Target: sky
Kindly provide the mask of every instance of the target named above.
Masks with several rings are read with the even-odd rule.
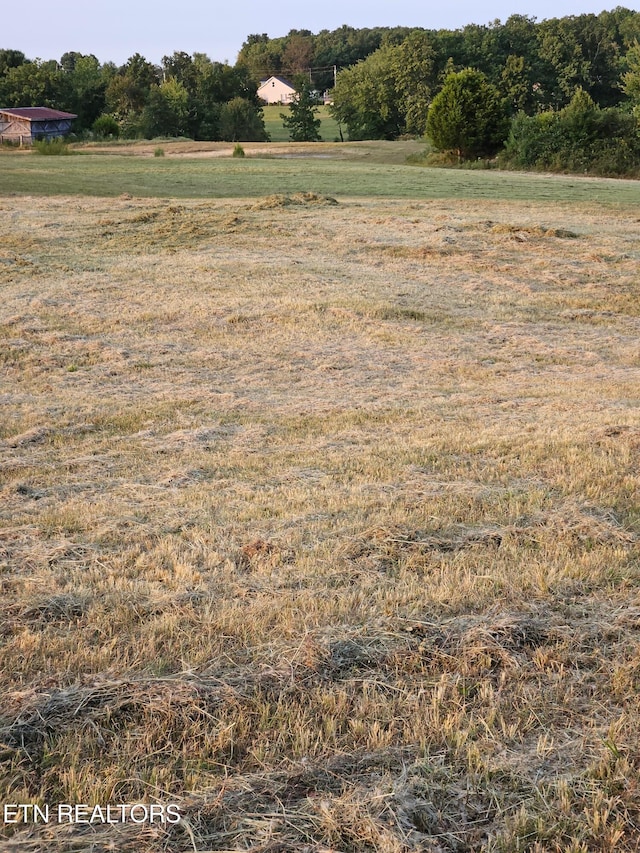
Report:
[[[323,29],[333,30],[345,24],[358,28],[380,26],[413,26],[434,29],[456,29],[469,23],[486,24],[498,19],[504,21],[512,14],[524,14],[540,20],[612,9],[619,5],[639,11],[639,0],[614,0],[605,6],[606,0],[485,0],[484,4],[463,0],[440,0],[324,0],[314,3],[297,0],[190,0],[110,0],[98,3],[85,0],[63,0],[59,4],[48,0],[24,0],[20,2],[5,2],[0,13],[0,48],[21,50],[30,59],[59,59],[67,50],[95,54],[101,62],[111,61],[122,64],[137,51],[154,64],[175,51],[206,53],[213,60],[234,63],[244,40],[250,33],[267,33],[271,38],[285,35],[292,29],[307,29],[315,33]]]

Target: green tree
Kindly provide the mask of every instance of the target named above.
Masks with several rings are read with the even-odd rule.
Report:
[[[192,57],[195,76],[194,90],[190,94],[189,109],[190,135],[197,139],[232,139],[237,134],[245,141],[258,141],[267,138],[261,109],[257,96],[257,87],[248,68],[243,65],[230,66],[219,62],[212,62],[206,54],[197,53]],[[229,107],[224,106],[238,98],[243,102]],[[224,129],[220,128],[224,120]]]
[[[8,68],[2,80],[0,91],[3,101],[2,106],[14,107],[27,106],[44,106],[56,109],[66,110],[69,100],[69,90],[68,79],[55,60],[44,61],[37,60],[27,62]]]
[[[152,87],[157,87],[160,81],[160,73],[158,68],[150,63],[137,52],[120,68],[110,81],[106,91],[106,102],[107,110],[116,117],[123,127],[126,135],[136,135],[139,131],[139,125],[142,112],[148,100]]]
[[[290,140],[298,142],[312,142],[321,141],[319,130],[321,122],[316,116],[318,110],[313,101],[310,84],[299,78],[296,82],[296,89],[289,106],[289,114],[281,113],[280,117],[285,128],[289,133]]]
[[[390,36],[380,48],[353,67],[339,73],[333,95],[332,113],[338,121],[347,126],[350,139],[384,138],[393,139],[406,133],[420,136],[424,134],[428,107],[438,83],[438,70],[431,36],[423,30],[413,30],[397,43]]]
[[[270,39],[267,33],[249,35],[243,44],[239,53],[236,66],[246,69],[254,82],[258,82],[280,72],[282,65],[282,55],[285,48],[285,39]]]
[[[104,112],[105,108],[109,69],[102,68],[97,58],[93,55],[83,55],[79,53],[69,53],[62,56],[61,64],[67,83],[68,96],[67,109],[79,117],[74,124],[74,130],[83,130],[91,128],[96,119]]]
[[[398,92],[393,65],[393,47],[388,45],[374,52],[370,56],[338,74],[336,86],[333,91],[333,101],[331,112],[338,122],[347,126],[350,140],[375,139],[394,139],[403,133],[406,125]]]
[[[197,86],[197,78],[198,72],[193,58],[188,54],[184,52],[175,52],[170,56],[164,56],[162,59],[163,79],[172,78],[182,84],[190,95],[193,95]]]
[[[613,105],[619,102],[620,96],[618,85],[620,71],[619,62],[619,49],[601,19],[592,14],[546,20],[537,26],[538,54],[553,72],[551,80],[545,87],[545,106],[559,108],[567,104],[577,90],[582,88],[601,106]]]
[[[621,83],[621,88],[634,106],[640,105],[640,43],[636,40],[627,53],[625,59],[625,63],[627,70],[623,73]]]
[[[235,142],[268,141],[269,138],[264,125],[264,121],[261,108],[247,98],[236,97],[219,107],[219,139]]]
[[[502,145],[507,132],[504,107],[497,89],[487,82],[485,74],[470,68],[447,76],[442,89],[434,99],[428,112],[427,133],[437,149],[456,151],[459,160],[495,154]]]
[[[7,70],[11,68],[20,66],[28,61],[25,55],[22,51],[9,49],[0,49],[0,76],[6,75]]]
[[[393,78],[393,85],[404,124],[403,133],[421,136],[425,133],[427,112],[437,85],[437,75],[434,50],[431,37],[425,31],[415,30],[397,45],[391,46],[387,53],[390,70]]]
[[[532,101],[533,90],[527,70],[524,57],[510,54],[507,58],[501,73],[500,88],[504,96],[509,113],[514,114],[529,107]]]
[[[146,104],[142,113],[140,126],[143,135],[147,138],[153,138],[157,136],[182,136],[188,134],[188,92],[182,84],[173,78],[169,78],[160,84],[151,87]]]

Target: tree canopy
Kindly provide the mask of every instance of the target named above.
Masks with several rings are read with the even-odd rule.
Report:
[[[97,133],[108,127],[112,136],[115,121],[119,134],[130,137],[189,136],[197,139],[259,141],[267,139],[261,108],[257,98],[256,87],[245,68],[211,61],[205,54],[190,55],[180,51],[164,58],[158,67],[137,52],[120,67],[107,63],[102,65],[95,56],[72,52],[65,53],[60,60],[29,60],[20,51],[2,50],[0,54],[0,107],[46,106],[71,112],[77,115],[73,130],[80,132],[91,130],[100,118],[106,119],[97,125]]]
[[[137,52],[120,67],[91,55],[68,50],[59,60],[28,59],[19,49],[0,49],[0,107],[46,105],[78,114],[75,131],[89,130],[102,114],[113,117],[123,135],[186,135],[198,139],[222,139],[242,133],[253,139],[266,138],[257,93],[258,81],[274,74],[294,75],[303,72],[314,90],[334,88],[334,114],[351,139],[382,138],[424,134],[430,105],[451,74],[473,69],[485,75],[486,84],[494,87],[507,114],[514,118],[520,111],[529,116],[566,108],[578,90],[587,94],[600,109],[615,107],[629,111],[640,106],[640,12],[618,7],[610,11],[538,21],[525,15],[512,15],[505,21],[469,25],[455,30],[396,27],[354,28],[346,25],[330,31],[290,30],[288,34],[274,38],[263,32],[248,35],[233,66],[218,62],[201,53],[175,52],[156,65]]]
[[[489,83],[483,73],[472,69],[450,74],[445,80],[442,89],[434,99],[429,109],[427,123],[427,133],[437,149],[456,151],[460,160],[492,155],[501,147],[507,133],[507,126],[505,110],[496,87]]]

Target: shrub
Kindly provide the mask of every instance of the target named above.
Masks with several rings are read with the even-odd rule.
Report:
[[[165,156],[165,152],[163,148],[161,147],[157,147],[154,151],[154,157],[163,157]]]
[[[72,152],[65,140],[61,138],[57,138],[49,140],[44,139],[35,141],[33,147],[35,153],[43,155],[70,155]]]
[[[234,148],[232,153],[232,157],[237,158],[245,158],[245,153],[244,149],[241,144],[237,143]]]
[[[585,172],[600,175],[635,175],[640,168],[640,138],[637,119],[631,114],[616,108],[600,109],[586,93],[579,89],[567,107],[558,111],[549,111],[533,116],[518,114],[513,120],[503,159],[504,164],[516,168],[532,168],[552,171]]]
[[[107,114],[103,114],[96,119],[92,127],[93,133],[100,138],[118,138],[120,134],[120,126],[116,119],[112,116]]]

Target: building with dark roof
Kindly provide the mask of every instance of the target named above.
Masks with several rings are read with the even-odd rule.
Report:
[[[44,107],[22,107],[20,108],[0,108],[0,142],[8,141],[25,145],[31,145],[34,141],[42,139],[47,140],[63,137],[70,132],[72,122],[77,116],[73,114]]]

